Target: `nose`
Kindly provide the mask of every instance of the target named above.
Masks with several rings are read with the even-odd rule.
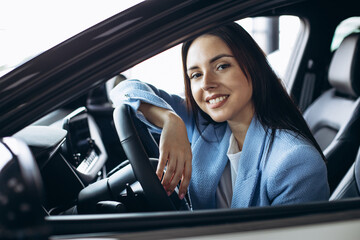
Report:
[[[206,73],[206,75],[205,73],[202,79],[201,88],[204,90],[209,90],[213,89],[217,87],[217,85],[214,75],[210,73]]]

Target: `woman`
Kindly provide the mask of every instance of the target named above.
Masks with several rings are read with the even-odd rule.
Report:
[[[128,104],[138,111],[138,116],[154,130],[162,130],[159,147],[160,155],[157,175],[170,195],[180,180],[179,197],[183,198],[189,185],[190,196],[194,209],[261,206],[298,203],[310,201],[327,200],[329,196],[325,159],[318,145],[311,134],[301,114],[291,100],[268,63],[264,54],[248,33],[235,22],[218,28],[212,31],[183,44],[182,51],[186,101],[178,96],[168,94],[152,86],[136,80],[125,81],[112,91],[111,98],[115,105],[122,103]],[[162,175],[166,165],[166,174]]]

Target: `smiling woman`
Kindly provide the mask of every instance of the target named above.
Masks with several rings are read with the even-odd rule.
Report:
[[[0,239],[68,239],[99,238],[110,239],[229,238],[263,238],[266,228],[283,240],[295,238],[301,234],[318,239],[358,239],[360,221],[359,178],[348,163],[353,163],[359,148],[359,97],[329,87],[327,75],[332,54],[330,46],[336,28],[343,19],[360,15],[357,0],[244,0],[240,1],[226,0],[201,1],[195,0],[149,0],[129,8],[70,38],[31,59],[0,78],[0,142],[4,143],[0,150]],[[81,10],[76,2],[65,1],[59,4],[36,1],[29,3],[15,2],[18,6],[5,4],[0,15],[22,20],[27,29],[17,39],[31,42],[35,34],[46,40],[62,30],[73,31],[72,25],[85,24],[84,12],[89,11],[95,18],[117,7],[105,1],[95,3],[81,1]],[[289,96],[296,102],[304,98],[310,105],[323,92],[333,93],[334,98],[344,97],[354,114],[348,118],[326,101],[334,115],[349,120],[349,127],[342,128],[334,139],[346,147],[325,162]],[[280,55],[281,65],[288,65],[286,76],[288,95],[266,60],[265,56],[243,29],[236,25],[241,19],[266,18],[260,29],[251,24],[250,36],[267,36],[272,49],[262,48],[267,54],[276,48],[278,39],[280,52],[283,30],[294,38],[297,34],[282,28],[282,24],[291,24],[289,20],[281,21],[281,16],[294,15],[301,30],[289,58]],[[12,171],[10,155],[17,156],[15,148],[8,147],[4,138],[21,139],[30,149],[25,157],[38,166],[38,173],[29,165],[24,166],[27,171]],[[325,173],[327,168],[351,185],[351,194],[342,195],[340,200],[330,201],[326,177],[343,192],[334,175]],[[21,177],[31,173],[43,181],[44,202],[35,193],[33,180]],[[183,44],[184,70],[163,52],[176,46],[178,62]],[[30,45],[24,49],[19,42],[6,40],[13,56],[32,50]],[[147,72],[139,66],[154,55],[165,59],[165,65],[152,60]],[[350,59],[336,65],[338,69],[353,70]],[[120,82],[110,94],[115,103],[110,102],[106,87],[109,82],[112,87]],[[32,8],[40,5],[54,9],[38,13]],[[34,21],[31,14],[40,16],[42,20]],[[342,56],[341,46],[333,56]],[[235,36],[225,39],[224,35],[236,32]],[[159,140],[159,132],[161,136],[159,148],[152,139]],[[182,74],[188,87],[184,97],[184,84]],[[174,90],[161,91],[166,84]],[[348,86],[356,75],[341,86]],[[150,79],[165,85],[152,84]],[[37,210],[36,219],[30,210]],[[126,77],[142,80],[122,80]],[[97,10],[89,9],[97,4]],[[127,134],[121,135],[119,129]]]
[[[182,54],[185,88],[185,100],[175,95],[170,95],[150,85],[137,81],[126,81],[119,84],[110,95],[115,105],[127,104],[143,113],[146,119],[139,115],[142,120],[155,130],[157,126],[162,128],[160,140],[160,157],[157,172],[159,179],[162,178],[164,167],[168,166],[161,182],[170,196],[181,179],[179,198],[184,198],[188,184],[189,193],[194,209],[223,208],[229,207],[236,208],[277,205],[326,200],[330,197],[324,156],[303,118],[269,65],[263,52],[247,32],[235,22],[217,28],[183,44]]]
[[[224,41],[217,37],[212,35],[206,35],[195,40],[188,51],[186,67],[188,65],[187,74],[190,78],[191,92],[196,104],[216,122],[222,122],[226,121],[233,122],[242,122],[248,125],[251,121],[254,111],[251,99],[252,95],[252,85],[248,80],[234,57],[232,52],[227,46]],[[221,108],[225,104],[229,104],[230,108]],[[184,85],[189,89],[188,83]],[[188,94],[187,97],[192,98]]]

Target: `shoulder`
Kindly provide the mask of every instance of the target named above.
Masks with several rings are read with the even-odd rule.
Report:
[[[266,182],[268,196],[273,202],[273,204],[282,204],[296,202],[323,200],[327,199],[329,194],[327,179],[327,171],[325,163],[317,149],[305,139],[290,132],[280,131],[275,137],[273,145],[269,152],[262,170],[264,179]]]
[[[325,163],[320,154],[314,146],[305,139],[290,132],[284,131],[279,131],[275,137],[273,145],[268,154],[262,169],[262,174],[266,187],[266,191],[272,205],[296,203],[303,202],[323,200],[327,200],[329,196],[329,191],[327,179],[327,171]]]
[[[294,171],[298,174],[302,174],[307,175],[314,174],[317,172],[326,172],[326,168],[325,163],[321,155],[315,147],[308,141],[301,136],[289,131],[285,131],[281,130],[276,133],[272,147],[268,150],[266,158],[264,164],[264,171],[268,172],[269,177],[273,177],[286,174],[288,172],[294,172]]]

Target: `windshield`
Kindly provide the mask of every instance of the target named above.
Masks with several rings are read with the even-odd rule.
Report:
[[[54,1],[38,0],[32,1],[22,0],[2,1],[0,9],[0,77],[19,65],[63,41],[93,25],[128,8],[143,1],[141,0],[107,0],[103,1],[83,0],[78,0],[74,1],[70,0]]]

